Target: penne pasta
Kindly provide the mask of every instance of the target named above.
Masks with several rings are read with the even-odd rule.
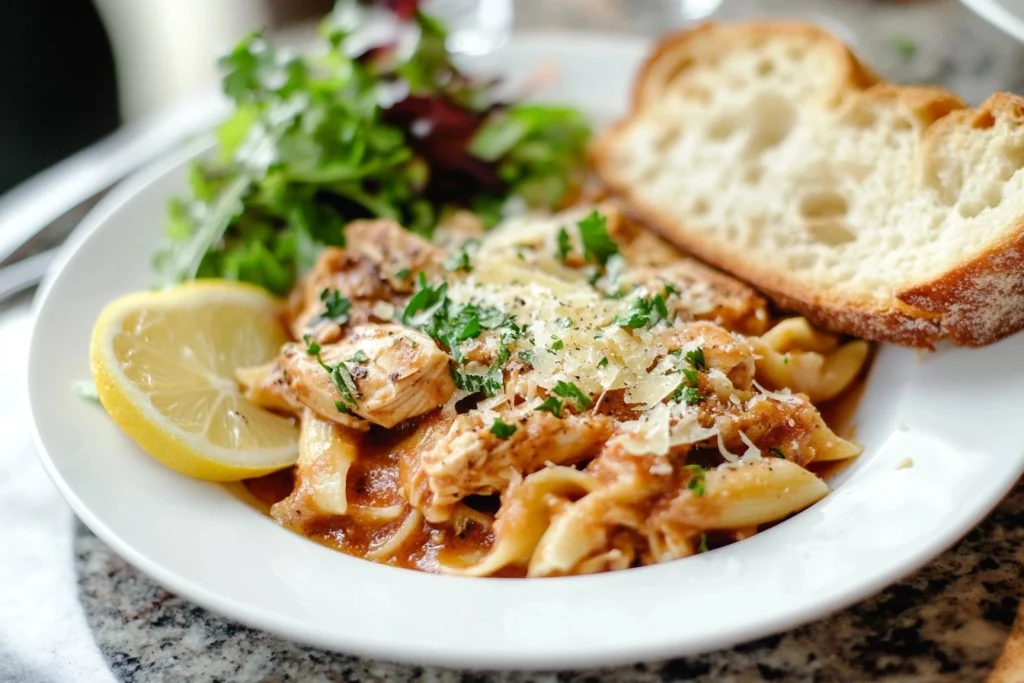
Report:
[[[369,559],[378,560],[385,560],[395,555],[405,543],[409,541],[415,532],[421,525],[423,521],[423,515],[414,509],[406,517],[400,526],[388,540],[376,547],[371,546],[365,556]]]
[[[628,481],[615,486],[609,486],[589,494],[556,515],[542,535],[528,564],[527,577],[557,576],[574,573],[575,568],[587,559],[606,552],[611,544],[611,532],[619,527],[638,528],[642,525],[643,514],[632,505],[650,495],[641,487],[632,486]]]
[[[758,379],[773,388],[788,388],[797,393],[803,393],[814,403],[830,400],[846,390],[859,375],[867,359],[870,348],[866,341],[857,340],[838,346],[835,336],[815,331],[803,317],[784,320],[752,342],[759,356],[756,365]]]
[[[495,542],[488,554],[478,563],[461,570],[447,570],[451,573],[472,576],[486,576],[510,565],[526,566],[533,555],[535,547],[548,528],[552,498],[565,500],[581,496],[598,488],[598,483],[592,476],[572,468],[555,466],[541,470],[526,477],[520,485],[506,497],[494,524]]]
[[[271,515],[288,528],[367,559],[459,576],[560,576],[618,570],[684,558],[706,551],[710,533],[716,548],[800,511],[828,494],[827,484],[806,468],[810,463],[854,458],[862,448],[838,435],[815,404],[835,398],[856,382],[870,356],[869,344],[820,331],[802,317],[771,322],[766,299],[743,284],[694,262],[658,263],[657,237],[622,225],[623,216],[576,210],[557,217],[524,217],[463,244],[451,243],[442,263],[438,246],[388,226],[360,224],[345,247],[325,254],[304,286],[302,312],[296,314],[306,339],[285,346],[275,363],[238,370],[238,381],[252,402],[300,417],[299,453],[291,493],[271,508]],[[423,272],[403,274],[395,264],[416,262]],[[357,321],[327,325],[324,312]]]
[[[815,503],[828,493],[828,488],[824,481],[809,471],[785,459],[764,459],[756,462],[722,466],[703,475],[704,492],[701,496],[691,489],[684,490],[674,499],[663,514],[676,523],[686,525],[699,530],[729,530],[760,525],[780,520]]]
[[[308,486],[315,506],[325,514],[344,515],[348,510],[346,490],[348,470],[357,458],[359,438],[355,433],[333,422],[323,419],[307,408],[302,413],[297,468],[299,476]]]

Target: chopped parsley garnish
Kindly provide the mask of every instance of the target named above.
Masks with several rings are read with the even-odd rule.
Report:
[[[408,280],[412,273],[410,269],[406,268],[402,268],[395,272],[395,278],[401,281]]]
[[[551,413],[557,418],[561,418],[564,405],[564,402],[554,396],[548,396],[546,400],[534,409],[537,411],[543,411]]]
[[[698,552],[701,553],[708,552],[709,548],[708,549],[707,537],[706,533],[701,533],[698,548]]]
[[[699,387],[689,386],[682,384],[676,388],[676,389],[669,399],[676,402],[682,401],[689,405],[696,405],[701,403],[705,399],[699,392]]]
[[[671,401],[677,402],[682,401],[689,405],[695,405],[704,401],[704,397],[700,394],[699,383],[699,372],[707,369],[703,349],[698,347],[686,353],[683,360],[691,367],[680,369],[685,379],[681,382],[670,397]],[[678,352],[672,352],[672,355],[679,356]]]
[[[549,348],[549,352],[553,352],[561,350],[564,348],[564,343],[561,339],[556,337],[552,343]]]
[[[668,282],[665,282],[664,289],[664,293],[665,299],[673,295],[677,295],[681,294],[681,290],[672,283]]]
[[[469,239],[464,242],[459,249],[448,256],[444,263],[446,270],[454,272],[463,271],[467,273],[472,271],[471,257],[480,248],[480,241],[476,239]]]
[[[501,329],[502,343],[508,344],[521,336],[523,331],[511,315],[505,313],[497,308],[473,303],[455,304],[448,298],[445,282],[435,286],[428,285],[425,277],[421,272],[416,291],[409,301],[402,316],[403,323],[424,332],[447,348],[456,362],[462,362],[462,355],[459,349],[460,343],[476,338],[485,330]]]
[[[321,319],[332,321],[342,325],[348,321],[351,302],[347,297],[342,296],[338,290],[329,288],[325,288],[320,295],[320,300],[324,303],[325,309],[321,315]]]
[[[706,362],[703,348],[699,347],[690,351],[685,354],[685,361],[696,370],[701,371],[706,370]]]
[[[608,262],[609,258],[619,252],[618,246],[611,238],[607,230],[607,218],[595,210],[577,223],[580,233],[585,258],[596,262],[603,266]]]
[[[557,234],[557,257],[560,262],[565,263],[568,255],[571,250],[571,242],[569,234],[565,228],[561,227]]]
[[[782,361],[784,365],[788,365],[790,358],[788,353],[783,356],[783,361]]]
[[[458,388],[474,393],[481,392],[491,398],[504,388],[504,367],[510,358],[511,353],[507,346],[502,345],[499,349],[496,358],[484,374],[473,374],[452,366],[451,373],[454,382]]]
[[[694,464],[684,465],[683,469],[693,472],[687,484],[687,489],[699,496],[703,496],[706,492],[705,483],[705,479],[706,469],[700,465]]]
[[[555,325],[561,328],[567,329],[572,327],[572,321],[570,317],[566,316],[567,317],[560,317],[555,320]]]
[[[476,315],[472,315],[461,328],[456,336],[456,342],[460,343],[467,340],[475,338],[481,333],[481,327],[479,317]]]
[[[443,282],[435,286],[428,285],[426,274],[420,271],[416,290],[407,303],[402,315],[402,322],[407,325],[416,314],[431,308],[441,302],[446,297],[447,283]]]
[[[496,395],[503,387],[503,363],[499,364],[496,360],[484,374],[474,374],[463,371],[455,367],[451,368],[451,374],[456,387],[471,393],[483,393],[489,397]]]
[[[532,364],[534,360],[534,352],[531,350],[522,350],[517,353],[517,357],[521,360],[527,363]]]
[[[335,404],[339,411],[351,414],[356,402],[355,397],[358,393],[358,388],[347,366],[342,361],[333,366],[325,362],[320,355],[321,345],[312,339],[310,335],[306,334],[302,338],[306,345],[306,354],[315,356],[317,361],[321,366],[327,372],[342,398],[341,402],[336,400]]]
[[[320,353],[321,347],[319,343],[312,339],[311,335],[305,334],[303,337],[303,341],[306,345],[306,351],[308,355],[316,355]]]
[[[369,359],[366,353],[361,350],[357,350],[347,361],[359,364],[363,364],[368,363]]]
[[[603,368],[608,366],[609,362],[608,358],[603,356],[597,364],[598,369],[599,368]]]
[[[659,294],[649,297],[637,297],[631,303],[625,314],[618,316],[613,320],[613,324],[630,329],[647,328],[652,327],[668,317],[668,310],[664,297]]]
[[[785,454],[780,448],[776,447],[769,448],[769,453],[775,457],[780,458],[785,458]]]
[[[355,397],[359,392],[351,373],[345,363],[340,361],[333,366],[325,362],[320,355],[319,345],[314,342],[307,349],[307,354],[315,345],[316,349],[315,355],[317,361],[325,371],[327,371],[333,383],[341,396],[341,400],[334,403],[339,412],[352,413],[356,403]]]
[[[508,439],[511,435],[515,433],[518,425],[505,423],[500,417],[497,417],[491,427],[490,432],[502,439]]]
[[[591,399],[572,382],[558,381],[552,391],[553,393],[562,397],[571,399],[575,401],[579,410],[586,410],[591,404]]]

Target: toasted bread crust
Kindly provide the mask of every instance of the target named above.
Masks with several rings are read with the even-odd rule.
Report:
[[[658,100],[663,92],[671,86],[672,80],[696,60],[713,58],[722,48],[715,35],[720,26],[714,22],[705,22],[692,29],[674,34],[662,40],[645,62],[634,83],[632,94],[631,113],[635,114],[651,102]],[[796,41],[821,44],[830,51],[841,70],[833,91],[825,98],[831,104],[837,104],[852,90],[861,90],[881,80],[879,76],[859,61],[846,45],[816,25],[800,22],[754,22],[735,27],[732,37],[737,43],[755,43],[770,37],[786,36]]]
[[[1008,237],[986,247],[933,280],[895,293],[893,301],[860,300],[832,292],[815,290],[788,273],[766,268],[748,254],[710,244],[653,206],[645,205],[628,182],[618,175],[610,152],[618,137],[630,124],[629,118],[612,126],[595,144],[591,153],[592,165],[612,195],[623,201],[627,212],[679,247],[757,287],[783,308],[799,312],[818,325],[862,338],[915,347],[931,348],[943,337],[960,346],[982,346],[1024,329],[1024,223],[1005,233]],[[903,87],[881,82],[838,40],[817,27],[801,24],[756,23],[729,29],[738,43],[765,35],[789,34],[803,41],[827,41],[842,76],[826,99],[829,105],[853,107],[876,98],[897,98],[923,131],[922,145],[929,146],[956,127],[988,127],[1004,116],[1024,126],[1024,99],[1011,94],[998,92],[975,110],[968,108],[955,94],[937,87]],[[711,32],[721,30],[715,24],[705,24],[691,31],[679,33],[662,42],[643,67],[634,88],[633,116],[658,99],[660,93],[699,55]]]
[[[997,662],[986,683],[1024,683],[1024,600],[1020,604],[1015,622],[1004,646],[1003,651]]]

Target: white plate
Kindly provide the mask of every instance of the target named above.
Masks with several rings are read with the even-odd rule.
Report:
[[[1020,409],[1024,388],[1024,334],[979,351],[947,349],[920,358],[912,351],[883,347],[878,355],[857,418],[858,435],[867,451],[834,481],[837,491],[805,512],[749,540],[682,561],[603,575],[541,580],[471,579],[430,575],[378,565],[335,552],[282,529],[221,486],[191,480],[167,470],[136,448],[98,408],[73,394],[71,381],[89,377],[87,349],[91,326],[102,306],[116,296],[151,285],[150,258],[159,241],[166,200],[185,186],[182,154],[123,185],[85,221],[66,249],[62,267],[41,292],[29,363],[29,395],[39,453],[54,482],[86,524],[124,557],[170,589],[230,618],[307,643],[377,658],[453,666],[539,668],[590,666],[697,653],[780,631],[824,615],[874,593],[929,560],[975,525],[1012,485],[1024,467]],[[518,39],[487,61],[519,76],[550,60],[561,64],[561,76],[548,94],[607,118],[624,106],[628,84],[645,46],[623,40],[537,35]],[[896,469],[908,457],[914,467]]]
[[[1020,41],[1024,42],[1024,0],[961,0],[962,3],[994,25]]]

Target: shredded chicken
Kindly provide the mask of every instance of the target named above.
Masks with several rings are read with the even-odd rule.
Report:
[[[755,372],[754,352],[749,342],[715,324],[707,322],[695,322],[666,329],[663,335],[663,342],[672,350],[686,351],[701,348],[707,369],[721,372],[729,381],[726,391],[730,393],[735,389],[746,390],[750,388]]]
[[[493,434],[479,412],[457,417],[446,435],[421,455],[420,470],[413,478],[407,495],[412,505],[424,512],[428,521],[442,521],[448,519],[453,505],[468,495],[499,493],[513,480],[544,467],[547,462],[570,465],[592,456],[610,436],[615,426],[614,420],[605,416],[579,415],[559,419],[549,413],[532,411],[516,419],[505,416],[516,425],[516,431],[506,439]]]
[[[235,375],[245,398],[255,404],[272,411],[284,413],[298,417],[303,409],[302,404],[298,402],[288,386],[284,373],[279,363],[273,361],[263,365],[236,369]]]
[[[444,252],[426,240],[402,228],[395,221],[357,221],[347,226],[347,248],[328,248],[323,251],[311,273],[297,290],[292,302],[293,316],[290,330],[297,340],[307,334],[320,343],[337,341],[342,335],[342,324],[325,316],[325,304],[322,298],[325,291],[335,290],[351,302],[347,315],[347,325],[357,325],[369,322],[391,322],[380,316],[378,304],[382,302],[395,306],[404,305],[405,298],[413,291],[418,273],[423,272],[429,277],[435,277],[441,269]]]
[[[339,402],[359,418],[386,428],[390,428],[410,418],[422,415],[444,404],[455,389],[449,370],[449,356],[439,349],[431,338],[419,332],[396,325],[370,324],[353,327],[341,342],[321,345],[320,359],[331,367],[343,362],[350,373],[354,386],[351,404],[338,388],[330,373],[302,345],[292,344],[285,347],[279,360],[289,387],[298,401],[326,419],[351,426],[351,417],[338,407]]]

